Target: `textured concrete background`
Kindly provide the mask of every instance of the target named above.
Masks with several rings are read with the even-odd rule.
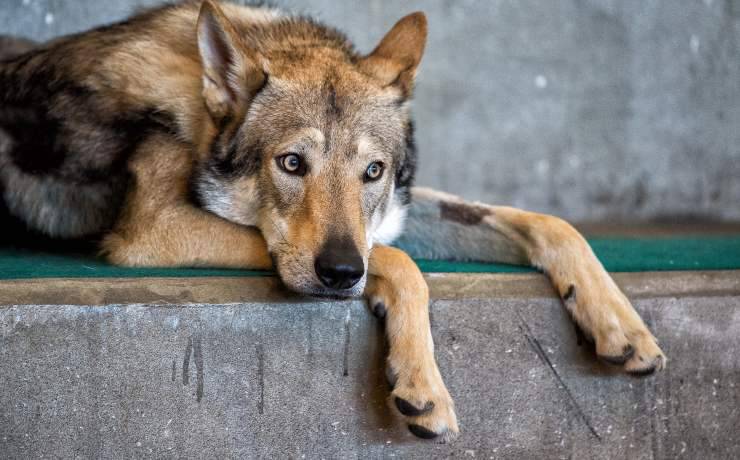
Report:
[[[576,220],[616,219],[717,218],[740,220],[740,0],[516,0],[439,0],[395,1],[276,0],[280,5],[314,14],[348,32],[362,50],[369,50],[399,16],[419,8],[429,15],[431,35],[419,82],[416,107],[420,148],[423,156],[419,182],[472,198],[558,214]],[[141,5],[159,3],[155,0],[75,0],[3,0],[0,6],[0,31],[43,39],[120,19]]]

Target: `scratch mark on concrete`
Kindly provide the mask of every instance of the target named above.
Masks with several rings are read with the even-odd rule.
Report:
[[[175,382],[176,378],[176,359],[174,359],[172,360],[172,364],[171,381],[174,382]]]
[[[258,413],[261,415],[264,414],[264,350],[262,344],[257,344],[256,353],[257,351],[258,365],[257,374],[259,393],[257,404]]]
[[[193,345],[194,357],[196,368],[196,398],[197,402],[201,401],[203,395],[204,385],[204,368],[202,352],[202,347],[201,340],[200,336],[196,336],[193,341]]]
[[[192,353],[193,347],[192,337],[190,337],[187,344],[183,361],[182,373],[182,377],[183,385],[189,385],[189,370],[190,358]]]
[[[575,410],[579,417],[584,423],[596,439],[601,440],[601,437],[578,403],[569,387],[566,384],[555,368],[539,342],[533,334],[527,323],[518,310],[515,310],[520,322],[523,333],[530,346],[539,358],[549,369],[555,378],[559,385],[564,391],[567,397],[571,402]]]
[[[348,307],[347,313],[344,324],[345,333],[344,337],[343,358],[343,376],[349,376],[349,359],[350,337],[351,311]]]

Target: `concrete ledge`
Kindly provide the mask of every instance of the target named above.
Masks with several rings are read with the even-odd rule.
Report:
[[[205,278],[129,278],[37,279],[0,281],[0,308],[9,305],[98,305],[121,304],[183,304],[212,303],[223,304],[245,302],[273,302],[284,301],[304,303],[310,300],[283,289],[275,277],[209,277]],[[555,293],[546,277],[540,274],[488,274],[433,273],[425,275],[432,298],[459,299],[492,298],[552,298]],[[611,274],[617,283],[629,297],[702,296],[730,296],[740,293],[740,271],[667,271],[663,272],[620,273]]]
[[[639,379],[622,375],[595,360],[590,349],[578,346],[570,321],[542,275],[430,275],[433,299],[431,313],[439,363],[456,403],[463,433],[455,443],[444,445],[416,440],[388,414],[383,370],[384,353],[382,328],[360,301],[329,302],[304,299],[279,291],[273,278],[223,279],[49,280],[0,282],[0,451],[6,457],[204,457],[411,458],[454,456],[484,458],[676,458],[737,458],[740,454],[740,440],[736,437],[740,389],[740,272],[625,274],[615,276],[658,337],[670,360],[666,371],[654,377]]]

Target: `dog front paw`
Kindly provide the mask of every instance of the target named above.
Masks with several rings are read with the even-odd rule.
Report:
[[[390,398],[390,406],[403,417],[411,433],[422,439],[434,439],[443,442],[451,441],[458,435],[459,430],[452,400],[435,365],[433,369],[424,369],[404,370],[397,373],[390,364],[387,372],[390,384],[393,388]]]

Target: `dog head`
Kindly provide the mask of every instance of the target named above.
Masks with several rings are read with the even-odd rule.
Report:
[[[401,18],[370,55],[359,56],[341,34],[303,19],[276,19],[247,27],[207,0],[203,5],[198,23],[198,40],[203,68],[203,96],[214,127],[207,154],[194,175],[195,192],[203,207],[231,221],[260,228],[282,281],[292,290],[317,295],[354,296],[364,290],[370,250],[375,242],[388,243],[400,233],[414,170],[415,157],[408,103],[426,39],[426,18],[420,12]]]

